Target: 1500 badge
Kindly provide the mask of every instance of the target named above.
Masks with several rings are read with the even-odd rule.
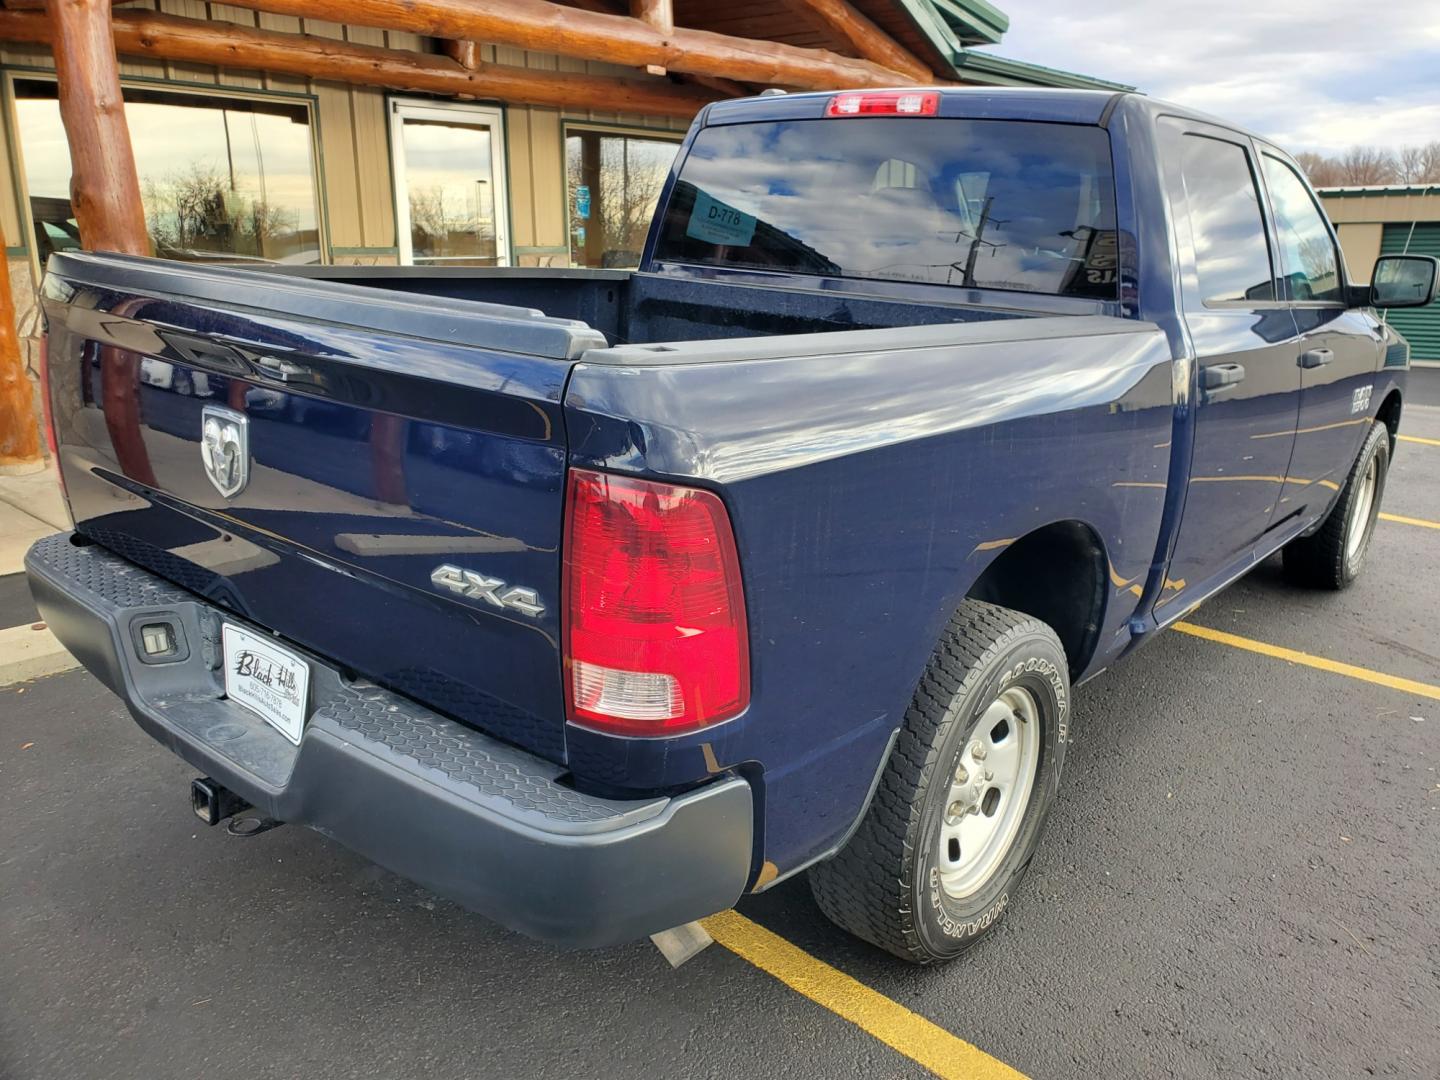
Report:
[[[536,591],[527,587],[509,586],[503,580],[487,576],[449,564],[442,564],[432,571],[430,578],[433,585],[469,599],[481,600],[499,609],[513,611],[536,618],[544,612],[544,606],[539,603]]]

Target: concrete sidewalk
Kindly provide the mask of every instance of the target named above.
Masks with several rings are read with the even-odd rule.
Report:
[[[52,463],[45,470],[26,474],[0,474],[0,576],[20,572],[23,568],[23,558],[30,545],[39,538],[71,527],[69,514],[59,485],[58,476]]]
[[[25,551],[40,538],[71,527],[70,517],[52,464],[44,470],[25,474],[0,474],[0,577],[22,573]],[[77,663],[41,622],[10,627],[0,623],[0,686],[7,686],[74,668]]]

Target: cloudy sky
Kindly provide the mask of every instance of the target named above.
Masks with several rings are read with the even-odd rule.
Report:
[[[1202,4],[1175,0],[1102,0],[1098,3],[1062,3],[1057,0],[997,0],[1012,22],[996,53],[1013,58],[1103,77],[1212,113],[1254,129],[1293,152],[1309,149],[1332,154],[1358,142],[1393,147],[1440,140],[1440,0],[1384,0],[1359,4],[1335,0],[1206,0]]]

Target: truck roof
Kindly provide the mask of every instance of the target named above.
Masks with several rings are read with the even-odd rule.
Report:
[[[910,87],[895,87],[895,91],[922,91],[941,95],[937,116],[958,118],[1012,120],[1081,124],[1103,124],[1122,100],[1128,108],[1136,108],[1151,116],[1173,115],[1206,122],[1263,140],[1270,141],[1222,118],[1133,91],[1032,87]],[[826,104],[840,91],[772,95],[716,102],[701,112],[701,126],[768,121],[822,118]],[[887,93],[883,90],[866,90],[859,93]]]

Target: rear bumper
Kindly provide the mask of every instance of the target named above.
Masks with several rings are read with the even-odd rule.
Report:
[[[750,874],[753,794],[744,779],[727,777],[681,795],[634,800],[600,799],[561,784],[564,769],[494,740],[371,684],[348,682],[324,660],[311,655],[310,718],[297,748],[259,717],[224,697],[220,645],[221,620],[246,623],[95,545],[77,546],[62,533],[36,543],[25,559],[31,587],[42,615],[64,645],[123,700],[143,730],[275,819],[306,825],[398,873],[505,926],[556,944],[591,948],[631,940],[722,910],[739,898]],[[183,638],[183,657],[159,664],[142,661],[136,643],[141,623],[169,622]]]

